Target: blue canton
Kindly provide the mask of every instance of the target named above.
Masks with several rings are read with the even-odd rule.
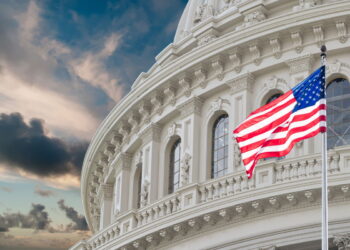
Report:
[[[292,112],[295,112],[301,109],[308,108],[306,107],[312,106],[321,99],[325,97],[325,66],[322,66],[314,72],[308,77],[292,89],[295,98],[297,102]]]

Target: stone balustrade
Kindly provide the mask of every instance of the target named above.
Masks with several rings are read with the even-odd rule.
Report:
[[[126,213],[116,216],[112,224],[98,233],[92,238],[84,242],[85,249],[95,249],[111,242],[117,238],[128,234],[135,230],[141,229],[146,226],[149,226],[164,218],[170,217],[175,218],[175,213],[180,214],[189,209],[198,209],[200,212],[207,204],[235,197],[247,198],[252,192],[262,190],[265,188],[273,188],[274,185],[292,185],[297,179],[299,181],[304,180],[305,197],[310,201],[314,200],[313,193],[308,189],[320,180],[322,167],[321,154],[316,155],[304,156],[298,158],[277,160],[278,159],[270,159],[262,162],[257,166],[255,174],[252,179],[248,179],[244,171],[229,174],[222,177],[197,184],[190,184],[181,188],[174,193],[167,196],[153,203],[136,210],[131,210]],[[350,172],[350,168],[346,167],[350,157],[350,147],[343,147],[336,151],[334,150],[329,151],[328,158],[328,172],[331,186],[333,178],[340,178],[345,175],[349,176]],[[184,194],[190,192],[198,194],[198,198],[193,200],[193,206],[187,206],[183,200]],[[255,211],[263,211],[261,204],[253,199],[250,202]],[[294,203],[296,197],[289,190],[286,198],[290,203]],[[243,206],[237,205],[234,210],[239,214],[247,212]],[[271,192],[270,206],[277,206],[278,202]],[[209,222],[211,219],[210,215],[203,215]],[[224,209],[220,209],[219,215],[224,212],[228,212]],[[79,248],[72,249],[83,249],[80,243]],[[310,187],[306,184],[310,182]],[[279,190],[275,188],[269,190]]]

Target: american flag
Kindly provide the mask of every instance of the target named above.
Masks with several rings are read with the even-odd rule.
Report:
[[[314,136],[321,132],[326,132],[326,110],[325,87],[325,67],[322,66],[296,86],[272,102],[252,112],[233,132],[235,138],[239,146],[243,163],[245,167],[248,178],[252,177],[253,170],[259,159],[273,157],[279,157],[287,155],[292,149],[295,143]]]

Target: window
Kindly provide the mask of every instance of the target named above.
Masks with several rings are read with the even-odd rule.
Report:
[[[171,149],[170,155],[170,159],[169,178],[169,183],[168,190],[169,194],[172,193],[179,188],[180,184],[180,173],[181,153],[181,139],[178,139],[173,145]]]
[[[265,105],[275,100],[284,94],[281,93],[278,93],[273,95],[269,98],[268,99],[265,104]]]
[[[228,169],[228,132],[228,115],[224,114],[219,117],[215,122],[213,127],[212,150],[212,162],[211,177],[214,178],[220,177],[226,174]]]
[[[327,145],[328,149],[344,145],[350,145],[350,85],[348,80],[341,78],[339,78],[332,81],[328,86],[326,92],[327,90]]]

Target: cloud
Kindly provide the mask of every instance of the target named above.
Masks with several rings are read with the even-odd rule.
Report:
[[[74,73],[83,80],[91,84],[96,87],[100,88],[112,99],[116,102],[120,100],[123,93],[123,89],[121,85],[118,84],[118,79],[106,70],[105,61],[114,53],[118,46],[121,37],[118,33],[113,33],[107,37],[101,50],[96,52],[88,52],[83,56],[75,60],[71,60],[69,63],[71,66]]]
[[[45,210],[45,206],[40,204],[32,204],[32,209],[30,210],[28,214],[16,213],[5,213],[2,215],[0,215],[0,228],[4,230],[8,230],[8,228],[16,227],[25,228],[29,228],[38,230],[47,229],[51,221],[49,218],[48,214]]]
[[[46,189],[42,189],[37,186],[36,185],[34,192],[34,193],[40,195],[38,196],[46,197],[50,197],[56,195],[56,193],[54,191]]]
[[[0,114],[0,163],[6,163],[9,165],[40,176],[52,176],[63,175],[69,173],[75,175],[80,175],[83,156],[89,144],[86,142],[73,143],[69,144],[56,137],[50,137],[46,135],[43,121],[38,119],[31,119],[28,124],[24,122],[23,117],[18,113]]]
[[[77,230],[89,230],[88,227],[87,223],[84,216],[83,215],[79,215],[77,211],[72,207],[70,207],[66,206],[64,201],[63,199],[58,201],[59,208],[64,211],[65,211],[67,217],[72,220],[74,224],[73,223],[72,229]]]

